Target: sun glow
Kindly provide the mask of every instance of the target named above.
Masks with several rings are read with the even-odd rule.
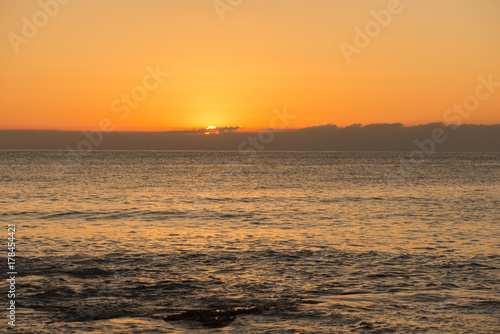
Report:
[[[219,130],[214,126],[210,126],[206,128],[205,136],[206,135],[210,135],[219,134]]]

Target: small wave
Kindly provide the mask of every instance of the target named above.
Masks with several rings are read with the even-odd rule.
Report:
[[[234,200],[232,198],[224,197],[216,197],[218,198],[212,197],[205,197],[201,199],[204,200],[218,202],[226,202]]]
[[[219,217],[224,219],[233,218],[252,218],[254,215],[251,213],[244,213],[238,214],[232,213],[234,214],[220,214]]]
[[[0,213],[1,216],[19,216],[26,215],[35,214],[38,212],[30,211],[21,211],[17,212],[16,211],[12,212]]]
[[[179,291],[183,290],[184,291],[196,289],[200,288],[199,286],[190,282],[175,282],[162,282],[151,284],[140,283],[136,283],[123,290],[125,290],[129,292],[133,292],[135,296],[137,292],[154,292],[158,293],[162,291]]]
[[[130,305],[123,303],[118,303],[108,300],[97,300],[91,299],[89,300],[84,300],[77,306],[65,309],[63,319],[68,322],[74,322],[98,320],[113,319],[134,315],[133,311],[129,310]]]
[[[1,176],[0,178],[0,182],[11,182],[15,180],[11,177],[7,176]]]
[[[76,278],[90,278],[106,276],[110,276],[114,274],[114,272],[106,270],[99,268],[81,268],[77,269],[61,272],[67,274]]]
[[[77,293],[70,288],[63,286],[60,287],[54,288],[50,288],[45,291],[40,293],[34,294],[30,297],[37,299],[46,300],[47,298],[56,300],[59,299],[64,299],[70,297],[72,297]]]
[[[135,218],[145,220],[160,220],[170,216],[183,215],[186,213],[178,211],[169,211],[165,210],[161,211],[120,211],[116,211],[103,211],[99,212],[91,211],[83,212],[85,211],[71,211],[52,213],[51,214],[43,213],[40,219],[47,220],[63,219],[68,217],[75,218],[83,218],[87,221],[106,220],[115,220]],[[10,215],[15,215],[34,214],[38,212],[21,212],[17,213],[10,213]]]
[[[410,295],[405,299],[407,299],[413,302],[443,302],[449,299],[448,295],[443,294],[431,293],[418,293]]]
[[[352,202],[371,201],[381,201],[385,199],[381,197],[361,197],[351,196],[347,196],[345,197],[340,197],[324,199],[321,199],[320,202],[327,203],[348,202]],[[317,200],[313,198],[314,202],[315,201]]]
[[[86,213],[79,211],[66,211],[68,212],[63,212],[52,214],[42,217],[40,218],[43,219],[52,219],[64,217],[69,216],[79,215],[83,215]]]

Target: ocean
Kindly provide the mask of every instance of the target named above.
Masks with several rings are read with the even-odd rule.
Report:
[[[410,168],[402,163],[408,153],[390,152],[260,152],[253,157],[239,152],[157,151],[96,151],[75,159],[63,151],[0,151],[0,217],[4,231],[4,252],[7,257],[8,226],[15,226],[15,328],[9,325],[9,281],[2,280],[3,319],[0,331],[16,333],[493,333],[500,331],[500,153],[433,153]],[[11,271],[4,262],[4,278]]]

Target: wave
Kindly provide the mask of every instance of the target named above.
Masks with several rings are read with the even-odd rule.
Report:
[[[222,212],[214,210],[209,210],[199,207],[194,207],[190,210],[160,210],[156,211],[150,210],[128,210],[96,211],[77,211],[71,210],[52,213],[32,211],[20,211],[0,213],[0,216],[9,217],[22,217],[29,218],[33,220],[52,221],[62,221],[70,219],[72,221],[86,221],[90,222],[97,221],[118,221],[122,220],[141,221],[163,221],[171,219],[198,217],[216,219],[250,219],[255,217],[255,213],[251,212]],[[265,220],[266,216],[258,219]]]

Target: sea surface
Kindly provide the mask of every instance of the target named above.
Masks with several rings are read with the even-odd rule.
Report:
[[[412,165],[402,163],[408,153],[372,152],[260,152],[254,156],[237,152],[131,151],[95,152],[77,157],[63,151],[1,151],[0,156],[0,216],[5,254],[7,241],[7,223],[16,225],[16,330],[7,327],[7,284],[4,278],[0,286],[3,303],[0,332],[23,333],[499,333],[500,329],[500,153],[435,153]],[[4,262],[3,278],[8,271]]]

